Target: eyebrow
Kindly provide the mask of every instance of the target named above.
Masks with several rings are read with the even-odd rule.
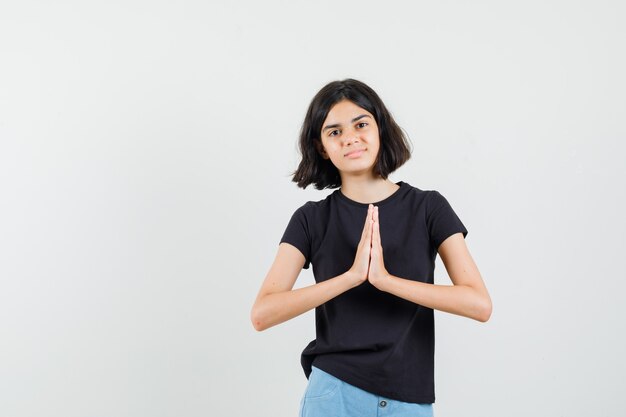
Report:
[[[329,129],[342,126],[340,125],[342,124],[331,124],[333,125],[328,125],[323,128],[322,131],[323,132]],[[370,117],[369,115],[363,114],[356,117],[351,120],[351,123],[353,123],[357,121],[362,118],[366,117]]]

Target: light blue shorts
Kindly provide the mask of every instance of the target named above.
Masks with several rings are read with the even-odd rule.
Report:
[[[305,392],[300,404],[300,417],[382,417],[386,416],[393,417],[434,417],[433,404],[429,403],[409,403],[390,399],[370,393],[347,383],[335,377],[320,369],[313,366]]]

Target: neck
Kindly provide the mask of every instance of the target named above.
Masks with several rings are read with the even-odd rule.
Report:
[[[395,192],[400,186],[388,179],[369,177],[360,177],[346,176],[342,178],[341,191],[343,195],[354,201],[366,204],[383,200]]]

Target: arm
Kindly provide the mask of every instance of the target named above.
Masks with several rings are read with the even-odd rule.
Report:
[[[293,286],[305,262],[305,256],[294,246],[285,242],[280,244],[277,256],[264,281],[251,311],[252,324],[256,330],[261,331],[297,316],[322,304],[344,292],[361,284],[367,279],[371,246],[373,205],[370,205],[353,265],[348,271],[335,277],[306,287],[293,290]]]
[[[257,331],[261,331],[286,321],[318,306],[346,291],[358,285],[350,271],[319,283],[293,290],[292,289],[296,279],[305,262],[305,257],[298,249],[288,243],[283,242],[279,246],[278,254],[261,288],[251,311],[252,324]]]
[[[462,234],[457,233],[447,238],[439,247],[438,251],[454,286],[430,284],[397,277],[388,273],[384,266],[377,211],[375,209],[372,245],[372,262],[369,279],[371,283],[379,289],[423,306],[474,319],[478,321],[485,322],[489,320],[492,310],[491,300],[477,267],[470,254]]]

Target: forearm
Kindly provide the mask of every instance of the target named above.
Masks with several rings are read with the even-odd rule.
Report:
[[[322,304],[344,292],[354,287],[358,284],[352,276],[350,271],[330,279],[305,287],[287,291],[265,294],[256,302],[252,312],[252,318],[254,326],[257,330],[261,331],[281,323],[306,312]]]
[[[483,322],[487,321],[491,313],[491,302],[488,294],[484,294],[469,286],[457,285],[439,285],[410,280],[391,275],[389,275],[388,279],[384,280],[379,289],[420,305],[430,308],[474,319]]]

